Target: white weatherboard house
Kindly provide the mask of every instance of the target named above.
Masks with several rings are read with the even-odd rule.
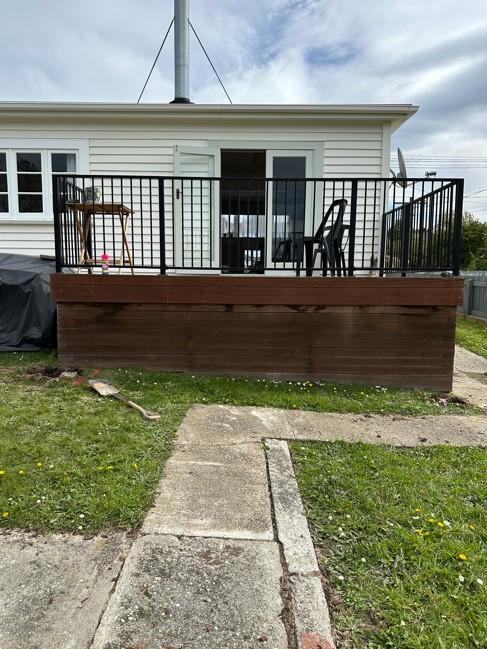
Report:
[[[388,178],[391,136],[418,108],[411,105],[196,105],[187,103],[145,104],[2,102],[0,106],[0,252],[54,255],[52,173],[169,177],[173,176],[239,178],[314,178],[319,179]],[[229,227],[228,221],[218,223],[223,217],[214,204],[212,230]],[[171,215],[166,226],[166,238],[171,227],[178,228],[178,214]],[[378,254],[368,244],[367,255]],[[223,260],[215,259],[213,265],[219,267]],[[304,227],[309,234],[314,226],[310,224]],[[377,222],[366,227],[380,228]],[[244,228],[245,217],[238,227]],[[373,238],[378,246],[379,235]]]

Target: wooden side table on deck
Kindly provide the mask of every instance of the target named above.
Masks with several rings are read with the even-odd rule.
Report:
[[[71,201],[66,203],[66,208],[73,212],[75,226],[79,234],[80,240],[80,251],[78,272],[80,272],[82,266],[87,266],[91,275],[94,263],[94,261],[91,256],[89,241],[92,223],[92,217],[95,215],[107,215],[118,216],[120,222],[122,237],[122,247],[120,252],[118,265],[121,269],[127,262],[133,276],[134,274],[133,262],[128,241],[128,232],[129,222],[134,211],[120,203],[109,203],[77,202]]]

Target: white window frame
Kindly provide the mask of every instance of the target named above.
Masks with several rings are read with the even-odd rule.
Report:
[[[0,223],[21,223],[25,224],[42,223],[53,223],[52,171],[52,161],[51,154],[56,153],[76,154],[76,172],[72,173],[84,174],[89,172],[89,140],[59,139],[33,139],[15,138],[15,139],[0,139],[0,152],[5,152],[7,160],[7,175],[9,212],[0,213]],[[16,153],[41,153],[41,163],[43,211],[33,213],[19,212],[18,199],[17,159]]]

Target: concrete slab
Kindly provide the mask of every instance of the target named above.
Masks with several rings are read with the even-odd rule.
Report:
[[[292,575],[289,580],[293,604],[295,632],[298,649],[334,649],[335,645],[333,639],[327,601],[322,587],[320,575]]]
[[[460,347],[456,345],[455,350],[454,369],[457,371],[468,373],[474,373],[483,374],[487,373],[487,359]]]
[[[1,568],[0,573],[0,647],[7,649],[86,649],[93,637],[100,618],[107,603],[129,545],[124,536],[119,534],[107,538],[97,537],[87,541],[79,536],[66,536],[60,535],[41,537],[20,533],[0,535]]]
[[[126,562],[116,589],[97,632],[92,649],[126,649],[130,648],[157,649],[248,649],[252,648],[287,649],[288,641],[280,615],[283,604],[280,593],[281,568],[277,546],[273,543],[191,538],[178,539],[170,536],[145,536],[136,541]]]
[[[293,468],[287,443],[283,440],[266,440],[269,474],[278,538],[282,545],[287,567],[290,574],[297,573],[302,575],[307,574],[319,575],[319,569],[308,525]]]
[[[292,607],[295,639],[298,649],[334,649],[334,645],[328,608],[321,582],[321,577],[315,552],[292,464],[287,442],[273,439],[266,441],[269,475],[278,539],[281,544],[288,578],[289,590]]]
[[[454,373],[452,392],[462,398],[469,403],[487,411],[487,377],[480,374],[468,374],[460,372]]]
[[[449,415],[416,417],[365,415],[354,415],[297,411],[285,411],[292,431],[291,439],[315,440],[319,441],[340,440],[352,442],[361,441],[371,443],[407,446],[447,444],[462,446],[487,446],[487,418],[482,416]]]
[[[211,405],[212,406],[194,406],[189,410],[178,431],[177,444],[208,445],[224,445],[237,444],[248,441],[257,441],[278,431],[285,435],[289,427],[284,410],[269,408],[240,407]]]
[[[195,406],[189,410],[178,435],[177,446],[190,444],[217,445],[236,445],[264,438],[324,440],[360,441],[401,446],[414,446],[424,444],[487,445],[487,418],[480,416],[448,415],[409,417],[397,415],[367,415],[271,409],[254,407]],[[217,427],[212,429],[213,420],[217,422]]]
[[[273,536],[271,510],[268,489],[266,464],[261,442],[247,442],[228,446],[214,445],[208,446],[195,444],[177,446],[173,455],[166,465],[164,475],[158,487],[159,496],[147,516],[142,529],[144,534],[167,534],[242,539],[271,540]]]

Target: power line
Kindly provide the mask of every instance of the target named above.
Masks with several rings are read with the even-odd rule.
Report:
[[[433,163],[430,164],[426,163],[422,165],[412,165],[408,164],[406,167],[416,169],[421,169],[427,166],[433,166],[437,169],[483,169],[487,168],[487,164],[483,165],[467,165],[461,164],[441,165],[437,165]],[[397,168],[397,165],[391,165],[396,168]]]
[[[155,58],[149,73],[136,103],[139,104],[143,94],[150,79],[152,73],[154,69],[162,50],[166,41],[172,26],[174,22],[174,17],[171,21],[160,47]]]
[[[426,155],[416,154],[411,154],[407,156],[408,159],[423,160],[437,159],[438,160],[487,160],[487,156],[467,156],[451,154],[452,155],[444,155],[436,154]]]
[[[432,160],[448,162],[449,161],[487,161],[487,156],[477,155],[447,154],[437,154],[433,153],[429,154],[420,154],[410,153],[406,156],[407,160],[418,161],[428,161]],[[396,158],[395,154],[392,154],[391,157]]]
[[[226,95],[231,105],[233,103],[220,77],[217,72],[215,67],[212,62],[207,52],[196,31],[190,20],[189,24],[195,36],[205,55],[222,88]]]
[[[464,195],[464,198],[467,198],[483,192],[487,191],[487,186],[486,188],[480,189],[467,195]]]

